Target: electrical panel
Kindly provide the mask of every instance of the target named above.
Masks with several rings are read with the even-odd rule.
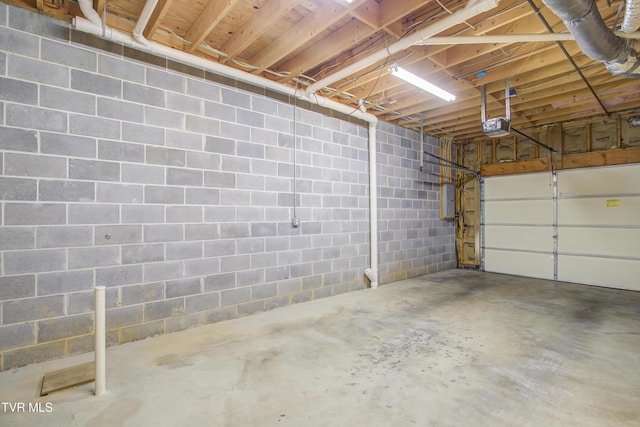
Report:
[[[441,208],[442,206],[441,214],[442,219],[453,219],[455,216],[455,184],[451,183],[443,183],[441,189]]]
[[[495,118],[482,122],[482,130],[485,135],[495,137],[508,135],[510,132],[510,123],[507,119],[503,118]]]

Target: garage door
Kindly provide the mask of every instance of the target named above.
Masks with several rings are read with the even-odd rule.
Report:
[[[485,221],[484,234],[484,263],[486,271],[498,272],[537,278],[553,279],[553,198],[550,172],[492,177],[485,179],[484,196]]]
[[[486,178],[485,183],[485,270],[531,277],[554,279],[554,257],[557,262],[557,280],[640,291],[640,165],[617,166],[558,171],[557,225],[558,229],[558,253],[554,256],[553,246],[554,204],[551,172]]]
[[[559,241],[558,280],[604,286],[640,290],[640,165],[622,166],[569,170],[559,172],[558,181],[559,196],[558,211]]]

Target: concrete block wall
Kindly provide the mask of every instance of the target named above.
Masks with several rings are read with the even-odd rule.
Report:
[[[419,133],[386,123],[380,123],[378,142],[378,162],[379,272],[381,283],[387,283],[448,269],[455,268],[455,235],[452,221],[440,220],[440,197],[438,168],[425,164],[424,170],[430,173],[420,171],[420,150],[434,154],[439,153],[437,138],[425,137],[424,145],[421,144]]]
[[[291,227],[293,199],[293,104],[285,97],[75,32],[64,23],[0,3],[0,370],[93,350],[93,287],[106,285],[108,346],[367,287],[363,271],[369,264],[368,143],[366,125],[314,106],[300,105],[297,110],[296,197],[300,228]],[[380,258],[383,283],[453,266],[452,226],[437,220],[437,188],[421,182],[417,174],[417,134],[395,126],[380,124]]]

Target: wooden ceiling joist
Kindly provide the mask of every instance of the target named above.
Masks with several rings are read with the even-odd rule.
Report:
[[[199,15],[186,33],[184,39],[190,43],[185,50],[192,53],[207,36],[226,16],[240,0],[210,0],[203,11]]]
[[[147,39],[151,39],[159,27],[163,19],[168,12],[174,0],[159,0],[159,1],[151,16],[147,25],[143,32],[143,34]]]
[[[607,115],[605,111],[596,112],[599,101],[607,112],[640,111],[640,89],[632,79],[611,75],[602,64],[587,57],[573,40],[562,42],[579,74],[554,41],[506,39],[509,35],[548,34],[547,30],[529,3],[518,0],[501,0],[498,6],[450,27],[433,37],[448,37],[449,45],[414,45],[356,71],[316,93],[355,108],[362,99],[369,111],[381,120],[418,130],[421,125],[434,136],[453,135],[454,139],[482,138],[479,114],[480,86],[486,85],[490,114],[502,115],[504,111],[504,87],[507,77],[517,96],[511,100],[512,123],[516,126],[541,126],[560,121]],[[159,0],[143,34],[155,42],[219,62],[293,86],[300,84],[300,78],[319,81],[394,43],[459,11],[469,3],[456,0],[356,0],[352,3],[342,0]],[[129,35],[143,8],[145,0],[93,0],[94,7],[101,16],[106,6],[106,24]],[[455,102],[445,103],[391,75],[388,70],[394,62],[456,94]],[[4,0],[9,3],[67,20],[82,14],[76,2],[66,2],[62,8],[47,0]],[[618,5],[604,0],[596,0],[595,4],[603,17],[605,26],[611,29],[616,19]],[[542,14],[554,32],[565,34],[568,30],[559,17],[540,4]],[[493,43],[455,43],[455,36],[497,36]],[[640,51],[640,42],[634,41],[636,51]],[[240,60],[249,65],[239,67]]]
[[[297,0],[269,0],[255,14],[253,18],[249,21],[232,37],[227,40],[220,50],[229,56],[223,60],[225,63],[239,55],[248,47],[271,27],[277,24],[278,20],[282,18],[287,12],[295,7],[300,2]]]

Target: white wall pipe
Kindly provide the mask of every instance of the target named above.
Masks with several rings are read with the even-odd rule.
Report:
[[[133,30],[133,37],[141,44],[147,45],[151,42],[144,37],[143,32],[159,0],[147,0],[139,17],[136,25]],[[89,0],[82,0],[87,1]]]
[[[378,280],[378,225],[377,202],[377,148],[376,123],[371,122],[369,125],[369,177],[370,209],[370,259],[371,268],[366,269],[365,273],[371,284],[371,288],[377,288],[379,283]]]
[[[101,396],[106,390],[106,334],[105,311],[105,286],[96,286],[94,291],[95,331],[95,388],[94,392],[95,396]]]
[[[163,56],[185,64],[205,69],[214,73],[260,87],[299,98],[320,106],[349,115],[367,122],[378,121],[375,116],[369,113],[364,113],[357,109],[314,94],[308,96],[300,91],[293,88],[257,75],[243,72],[231,67],[212,61],[151,41],[146,45],[139,43],[130,35],[108,27],[104,35],[101,26],[95,24],[86,19],[75,17],[73,21],[74,28],[79,31],[92,34],[105,39],[119,43],[138,50],[150,53],[157,56]]]
[[[567,33],[554,33],[548,34],[543,33],[539,34],[521,34],[499,35],[465,36],[454,36],[432,37],[421,41],[415,44],[417,45],[427,46],[438,45],[482,44],[533,42],[573,41],[575,41],[574,35]],[[636,32],[627,33],[621,32],[615,32],[616,35],[622,38],[635,39],[640,39],[640,33]]]
[[[481,13],[492,9],[498,6],[500,0],[480,0],[476,2],[470,1],[465,8],[458,11],[440,20],[417,32],[406,37],[382,50],[376,52],[310,85],[306,90],[307,93],[313,93],[338,81],[360,71],[401,51],[405,50],[414,45],[418,44],[425,39],[433,36],[447,29],[463,22]]]
[[[437,45],[483,44],[533,42],[571,41],[575,39],[571,33],[554,33],[552,34],[518,34],[496,35],[464,36],[454,36],[432,37],[416,43],[416,45],[428,46]]]
[[[79,17],[75,17],[72,24],[76,30],[91,34],[149,53],[166,57],[191,66],[200,67],[217,74],[300,99],[362,120],[369,124],[369,153],[370,191],[371,251],[371,265],[370,270],[376,274],[370,277],[372,287],[378,287],[377,274],[378,270],[377,261],[378,257],[377,236],[377,199],[376,176],[377,172],[376,157],[376,126],[379,120],[374,115],[324,97],[313,94],[308,95],[289,86],[252,74],[243,72],[228,66],[212,61],[150,41],[146,44],[137,43],[133,37],[119,31],[108,28],[103,32],[101,25]]]
[[[79,6],[84,16],[95,25],[101,26],[102,22],[100,17],[98,13],[93,9],[93,2],[90,0],[78,0]]]

